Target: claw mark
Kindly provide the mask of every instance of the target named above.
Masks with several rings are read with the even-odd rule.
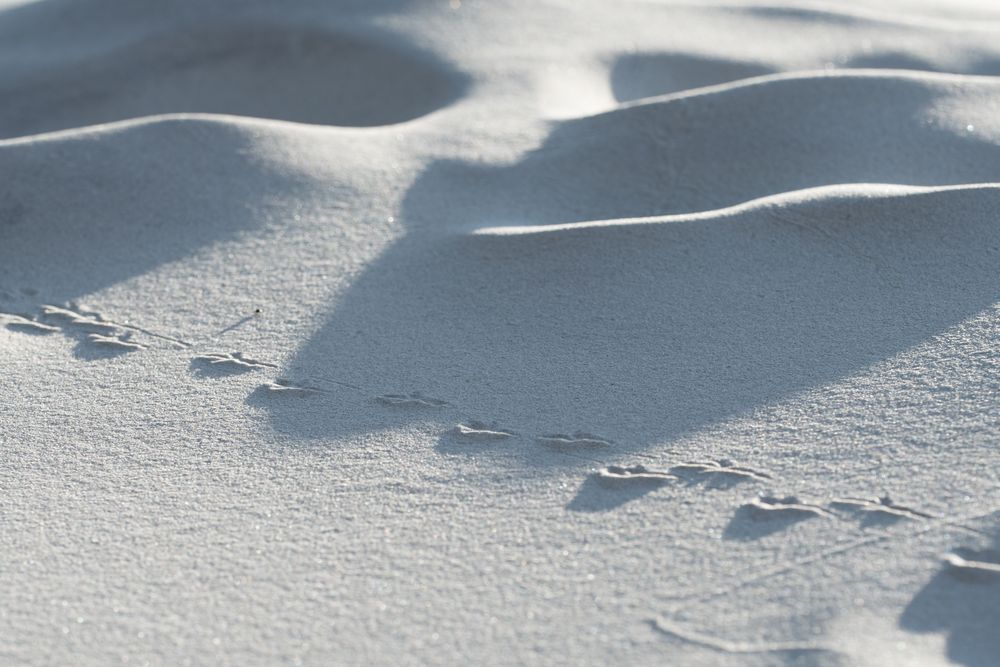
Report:
[[[627,467],[609,466],[594,474],[596,481],[603,486],[616,487],[625,485],[636,486],[654,486],[658,487],[674,481],[679,481],[678,477],[666,471],[649,469],[641,465]]]
[[[552,434],[539,436],[536,440],[539,444],[558,451],[573,451],[603,449],[611,446],[612,442],[589,433],[578,431],[571,435],[557,434]]]
[[[472,442],[483,441],[492,441],[508,439],[515,436],[514,432],[498,428],[494,425],[490,425],[477,421],[470,421],[469,425],[459,424],[452,431],[453,437],[459,440]]]
[[[748,654],[793,652],[797,653],[808,652],[837,653],[832,650],[815,644],[783,642],[767,643],[756,643],[732,642],[684,628],[661,617],[657,617],[648,621],[651,627],[659,633],[676,638],[688,643],[720,652],[731,654]]]
[[[114,336],[107,336],[96,333],[92,333],[87,336],[87,340],[94,344],[126,351],[143,350],[147,347],[124,337]]]
[[[396,407],[439,407],[447,405],[447,401],[426,397],[417,391],[408,395],[394,394],[389,394],[376,397],[376,401],[384,405]]]

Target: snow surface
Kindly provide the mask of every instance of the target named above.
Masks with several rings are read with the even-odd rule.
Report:
[[[1000,9],[991,1],[790,3],[543,0],[165,1],[41,0],[0,5],[0,665],[656,664],[729,665],[997,665],[1000,656]]]

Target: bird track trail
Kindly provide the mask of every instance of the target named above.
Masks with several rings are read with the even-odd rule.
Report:
[[[21,301],[23,307],[11,309],[0,305],[0,322],[12,331],[36,335],[61,334],[82,344],[121,353],[137,353],[156,347],[174,350],[185,355],[188,363],[201,369],[201,377],[221,376],[279,369],[279,365],[239,351],[222,352],[212,348],[219,337],[246,324],[259,316],[259,312],[247,315],[217,332],[199,338],[187,339],[162,333],[127,320],[123,321],[108,318],[98,311],[84,308],[75,303],[56,305],[43,301],[26,303],[16,294],[38,296],[38,291],[31,289],[11,290],[0,287],[5,299]],[[496,426],[492,433],[480,433],[476,425],[483,423],[473,411],[454,401],[428,396],[419,391],[404,393],[382,393],[371,387],[334,378],[304,375],[292,377],[274,377],[260,386],[268,396],[318,397],[331,392],[321,387],[350,390],[364,401],[372,401],[388,409],[434,410],[461,423],[452,430],[453,434],[462,428],[467,429],[459,439],[467,442],[513,440],[522,437],[515,431]],[[610,461],[594,456],[596,450],[613,449],[612,441],[580,431],[570,436],[560,434],[536,436],[535,442],[560,456],[605,466]],[[171,348],[157,347],[156,342],[169,343]],[[644,459],[655,458],[644,454],[633,454]]]
[[[829,500],[827,508],[788,497],[761,496],[740,508],[750,507],[765,515],[792,511],[819,518],[847,520],[852,516],[876,513],[917,522],[912,530],[883,531],[857,539],[846,540],[801,558],[780,562],[762,571],[758,567],[728,578],[728,583],[708,591],[663,598],[673,614],[838,555],[879,544],[915,538],[934,530],[954,528],[980,535],[984,533],[964,524],[992,514],[995,510],[954,517],[939,517],[898,504],[887,498],[840,497]],[[119,322],[71,304],[68,308],[42,303],[32,313],[0,311],[0,321],[10,330],[31,335],[61,334],[130,353],[148,350],[152,341],[135,341],[134,335],[172,344],[172,351],[186,354],[188,362],[243,372],[276,371],[279,365],[237,352],[197,351],[205,344],[255,318],[251,314],[208,338],[191,341],[164,334],[129,322]],[[765,482],[775,480],[769,473],[736,465],[726,459],[680,463],[665,469],[615,465],[610,460],[618,454],[614,441],[583,430],[568,434],[543,434],[532,437],[534,444],[560,456],[604,466],[593,474],[607,491],[629,485],[705,484],[702,493],[727,486],[712,486],[714,480]],[[423,410],[458,423],[442,434],[458,444],[494,444],[526,439],[518,431],[480,420],[474,412],[459,402],[428,396],[417,390],[409,393],[381,393],[363,385],[337,379],[304,375],[298,379],[275,377],[260,386],[270,396],[318,397],[339,390],[349,390],[363,402],[374,403],[388,410]],[[802,643],[753,643],[734,642],[679,626],[661,614],[647,621],[658,633],[723,653],[740,654],[813,651],[830,652],[826,647]],[[944,558],[953,568],[1000,573],[1000,565],[969,561],[950,554]],[[652,461],[658,457],[634,452],[630,456]]]
[[[798,559],[784,561],[762,571],[758,568],[748,569],[743,573],[732,576],[733,583],[718,587],[710,591],[668,598],[669,601],[682,603],[674,610],[679,611],[692,605],[701,604],[724,595],[728,595],[745,587],[817,562],[870,545],[914,538],[933,531],[945,528],[956,528],[982,535],[980,531],[968,528],[964,523],[987,517],[999,511],[1000,507],[986,511],[979,511],[957,517],[940,517],[918,524],[911,530],[884,531],[859,539],[847,540]]]

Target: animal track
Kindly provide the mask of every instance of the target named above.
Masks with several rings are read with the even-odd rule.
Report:
[[[229,375],[250,372],[254,370],[265,368],[277,368],[276,364],[272,364],[244,356],[240,351],[230,353],[208,353],[196,356],[191,360],[191,366],[204,375],[210,375],[209,371],[215,371],[217,375]]]
[[[59,332],[59,328],[42,323],[24,316],[6,313],[0,313],[0,317],[4,320],[5,325],[8,329],[34,335],[46,335]]]
[[[723,533],[724,539],[755,540],[785,529],[794,524],[813,518],[831,516],[829,512],[817,505],[804,502],[794,496],[779,497],[762,495],[738,508]]]
[[[944,556],[944,560],[951,574],[961,580],[980,583],[995,582],[1000,582],[1000,552],[989,550],[978,551],[969,549],[958,549],[956,553],[949,553]]]
[[[726,460],[716,461],[694,462],[676,465],[666,470],[651,469],[641,465],[627,467],[619,466],[609,466],[591,475],[575,501],[569,505],[572,510],[592,505],[593,501],[581,499],[597,491],[596,487],[618,490],[629,489],[637,492],[641,489],[650,489],[674,482],[686,482],[691,485],[703,482],[713,488],[728,487],[745,480],[770,480],[772,476],[745,467],[737,466]],[[566,436],[545,436],[555,441],[543,443],[556,448],[571,447],[570,442],[577,443],[583,442],[594,448],[609,445],[607,441],[584,434],[578,433],[572,441]],[[615,506],[613,503],[604,507]]]
[[[477,421],[472,421],[467,425],[461,424],[457,425],[451,432],[452,437],[457,440],[469,442],[485,442],[509,439],[515,436],[514,432],[498,428],[494,425],[490,425]]]
[[[0,318],[8,329],[34,335],[59,333],[78,342],[74,353],[78,358],[89,359],[104,357],[109,353],[123,353],[146,349],[151,345],[143,338],[164,340],[180,347],[190,347],[189,343],[173,337],[156,333],[131,324],[124,324],[108,320],[98,313],[84,311],[74,304],[69,307],[44,304],[39,307],[40,313],[38,317],[26,314],[0,313]],[[23,294],[33,296],[35,292],[22,289]],[[95,354],[94,349],[103,350],[104,354]]]
[[[701,461],[676,465],[666,470],[658,470],[641,465],[627,466],[607,466],[589,476],[574,499],[567,507],[573,510],[590,511],[611,509],[629,501],[620,497],[623,492],[628,492],[634,499],[653,489],[675,482],[693,484],[705,482],[714,487],[727,486],[747,480],[771,480],[771,475],[740,466],[733,465],[731,461]],[[585,433],[578,433],[573,436],[542,436],[548,440],[539,439],[543,444],[560,450],[574,448],[599,448],[608,446],[610,442]],[[597,497],[608,490],[616,491],[601,500]]]
[[[305,397],[320,393],[324,390],[314,387],[293,384],[289,379],[279,378],[272,382],[262,385],[259,389],[268,394],[273,395]]]
[[[642,465],[630,466],[632,467],[609,466],[595,473],[594,477],[598,483],[605,487],[618,488],[625,486],[661,486],[674,481],[679,481],[678,477],[667,471],[649,469]]]
[[[684,463],[671,467],[669,472],[677,477],[685,480],[692,484],[704,482],[715,488],[732,486],[745,481],[768,481],[773,479],[770,475],[747,467],[737,466],[730,461],[724,459],[717,461],[707,461]]]
[[[769,521],[775,519],[789,519],[797,521],[814,517],[832,516],[828,511],[817,505],[803,502],[794,496],[777,497],[771,496],[761,496],[741,506],[740,510],[744,512],[752,519],[756,521]]]
[[[738,525],[745,520],[753,522],[764,522],[774,519],[780,519],[791,523],[818,516],[847,520],[861,517],[861,528],[877,525],[889,525],[903,519],[918,520],[933,518],[932,515],[897,504],[888,496],[873,498],[843,497],[832,500],[824,507],[820,505],[800,502],[794,495],[781,498],[770,496],[761,496],[754,500],[741,506],[725,531],[724,536],[743,538],[749,533],[756,532],[758,537],[775,530],[755,531]]]
[[[111,348],[117,351],[129,351],[146,349],[146,346],[131,340],[126,336],[108,336],[96,333],[92,333],[87,336],[87,340],[91,343],[95,345]]]
[[[132,339],[133,332],[112,322],[105,321],[99,315],[86,313],[51,305],[43,305],[41,308],[42,316],[53,323],[44,323],[27,316],[4,313],[0,315],[5,321],[7,328],[35,335],[61,333],[78,341],[77,355],[85,358],[94,357],[93,352],[85,352],[85,346],[95,347],[113,353],[122,353],[145,349],[146,345]]]
[[[447,401],[426,397],[417,391],[408,395],[396,394],[387,394],[376,397],[376,401],[384,405],[395,407],[440,407],[448,404]]]
[[[835,499],[829,503],[829,507],[834,510],[862,516],[862,525],[869,525],[877,523],[894,523],[902,519],[909,519],[913,520],[933,518],[931,515],[903,506],[894,503],[888,495],[876,498],[856,498],[850,497]]]
[[[79,327],[89,332],[107,335],[114,335],[121,332],[123,328],[116,324],[105,321],[98,316],[86,314],[68,309],[50,305],[43,305],[41,308],[43,315],[50,319],[61,322],[65,326]]]
[[[57,328],[65,335],[78,340],[76,355],[85,358],[95,358],[95,353],[86,351],[85,345],[111,354],[121,354],[146,349],[148,346],[132,339],[133,334],[137,329],[120,325],[106,320],[97,313],[87,313],[77,310],[45,304],[41,306],[42,315],[49,320],[58,323]]]
[[[588,451],[603,449],[611,446],[612,442],[595,435],[584,432],[576,432],[571,435],[558,434],[542,435],[535,439],[538,443],[548,448],[563,452]]]
[[[609,466],[591,474],[585,480],[575,496],[566,507],[571,511],[594,512],[609,511],[629,502],[636,500],[647,494],[668,484],[678,481],[678,478],[666,471],[651,469],[641,465],[629,466]]]

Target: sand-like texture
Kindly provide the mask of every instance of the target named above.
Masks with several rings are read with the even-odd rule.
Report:
[[[799,3],[630,1],[202,0],[3,0],[0,13],[0,665],[1000,665],[1000,7],[989,0]]]

